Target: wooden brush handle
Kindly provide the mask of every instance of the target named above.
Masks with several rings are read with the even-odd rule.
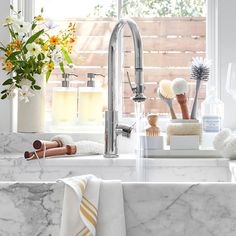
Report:
[[[66,155],[64,154],[71,155],[72,155],[76,153],[77,149],[75,145],[67,145],[64,147],[55,148],[47,149],[45,152],[45,157],[61,155]],[[30,152],[26,151],[24,154],[24,156],[25,158],[30,160],[37,159],[37,158],[34,152]],[[43,150],[36,151],[36,152],[39,158],[43,158],[44,154],[44,150]],[[31,158],[33,159],[30,159]]]
[[[190,117],[189,118],[189,113],[187,103],[187,99],[185,94],[178,94],[180,95],[176,95],[177,100],[180,105],[182,114],[182,118],[185,119],[189,119]]]
[[[33,143],[33,147],[37,150],[44,150],[44,147],[45,145],[45,149],[49,149],[54,148],[61,147],[64,145],[59,141],[51,141],[39,140],[35,140]]]

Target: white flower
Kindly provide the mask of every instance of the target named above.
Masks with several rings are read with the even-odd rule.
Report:
[[[30,87],[26,85],[23,85],[22,88],[19,88],[19,97],[20,101],[25,101],[23,102],[27,103],[29,102],[29,98],[34,96],[34,94],[30,92]]]
[[[34,43],[30,43],[32,44],[27,44],[26,49],[28,50],[27,55],[27,57],[33,56],[37,57],[40,53],[41,52],[41,48],[38,44]]]
[[[15,31],[19,33],[25,34],[30,32],[31,28],[31,24],[28,22],[23,21],[22,19],[14,19],[12,23],[12,26],[14,30]]]
[[[9,16],[4,20],[3,25],[3,26],[7,26],[13,24],[13,23],[15,19],[16,18],[11,17],[13,16]]]
[[[53,62],[56,64],[58,64],[63,61],[63,57],[61,53],[57,53],[53,55],[52,58]]]
[[[53,29],[59,26],[59,25],[52,21],[53,20],[49,20],[43,24],[50,30],[51,29]]]

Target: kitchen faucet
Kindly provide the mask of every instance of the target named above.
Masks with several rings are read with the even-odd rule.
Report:
[[[118,157],[117,142],[117,137],[120,133],[124,136],[129,137],[133,128],[126,125],[120,125],[118,122],[118,111],[116,107],[118,96],[117,80],[116,71],[116,59],[115,61],[118,36],[121,31],[126,24],[128,25],[131,31],[133,39],[135,56],[135,80],[136,86],[131,88],[134,94],[132,98],[134,102],[143,102],[146,98],[143,93],[144,91],[143,68],[143,54],[141,37],[138,28],[136,24],[133,20],[129,19],[120,19],[118,23],[115,26],[112,32],[109,44],[108,55],[108,109],[105,113],[105,150],[104,157],[113,158]]]

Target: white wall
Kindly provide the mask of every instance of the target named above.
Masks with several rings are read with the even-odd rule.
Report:
[[[8,100],[0,100],[0,132],[10,132],[12,129],[12,102]],[[10,12],[9,8],[10,0],[3,0],[1,1],[0,12],[0,41],[5,43],[9,40],[9,36],[7,31],[3,28],[2,23],[4,19],[8,16]],[[1,69],[1,63],[0,65],[0,90],[2,90],[1,83],[2,85],[2,82],[5,78],[5,74]]]
[[[236,102],[227,94],[225,90],[225,86],[227,71],[227,67],[229,62],[236,61],[236,0],[218,0],[218,56],[219,54],[218,63],[218,82],[220,86],[220,95],[225,105],[225,126],[236,130]]]

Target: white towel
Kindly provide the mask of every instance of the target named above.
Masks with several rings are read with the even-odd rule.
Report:
[[[113,180],[111,180],[107,181],[103,180],[100,187],[100,191],[99,204],[98,213],[97,236],[126,236],[126,229],[124,209],[123,190],[121,181]]]
[[[94,176],[89,175],[89,176],[74,177],[60,180],[66,184],[65,189],[63,206],[61,228],[61,236],[78,236],[83,235],[90,236],[126,236],[126,231],[124,210],[123,195],[122,185],[120,181],[102,181]],[[82,181],[86,181],[85,188],[83,192],[80,185]],[[94,210],[98,207],[97,218],[90,210]],[[93,203],[84,208],[83,204],[88,202]],[[98,223],[96,224],[91,223],[91,218],[96,222]],[[81,206],[85,210],[81,212]],[[82,200],[87,198],[86,202]],[[88,207],[92,207],[89,211]],[[80,193],[84,192],[84,195]]]
[[[84,176],[74,177],[64,179],[60,180],[65,183],[64,199],[63,204],[62,216],[61,225],[61,229],[60,236],[78,236],[82,235],[91,236],[96,236],[97,214],[99,196],[99,192],[101,180],[91,175]]]
[[[52,136],[51,141],[57,141],[61,142],[63,146],[74,144],[77,148],[77,154],[81,155],[98,154],[104,154],[104,144],[98,143],[99,142],[89,141],[86,140],[82,141],[74,142],[71,136],[67,135],[57,135],[53,137]]]

